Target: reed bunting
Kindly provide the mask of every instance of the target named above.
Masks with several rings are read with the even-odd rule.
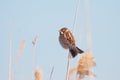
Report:
[[[73,58],[76,56],[77,56],[78,53],[80,53],[80,54],[84,52],[84,51],[78,48],[75,43],[75,39],[73,35],[69,29],[65,27],[59,30],[59,41],[61,45],[64,49],[69,49],[69,51]]]

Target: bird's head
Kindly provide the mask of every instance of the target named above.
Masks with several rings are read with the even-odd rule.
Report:
[[[65,28],[61,28],[59,31],[60,35],[62,35],[70,30],[67,29],[69,28],[63,27]]]

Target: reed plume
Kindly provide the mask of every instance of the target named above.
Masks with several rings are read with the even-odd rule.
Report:
[[[93,76],[94,78],[95,75],[93,71],[91,70],[95,65],[96,67],[96,64],[94,60],[94,56],[93,58],[92,53],[88,52],[89,53],[85,53],[80,59],[77,66],[76,66],[72,68],[70,68],[69,73],[70,77],[71,77],[75,74],[77,73],[76,78],[76,80],[85,78],[87,76]]]
[[[35,74],[35,76],[36,79],[34,80],[42,80],[42,71],[39,70],[37,66]]]
[[[96,64],[94,60],[94,58],[90,52],[89,52],[85,54],[84,54],[80,60],[79,61],[77,68],[77,74],[78,74],[80,79],[86,78],[84,77],[86,76],[94,76],[96,75],[92,72],[91,68],[95,66],[96,66]]]

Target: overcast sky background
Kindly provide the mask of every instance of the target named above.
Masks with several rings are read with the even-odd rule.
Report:
[[[54,71],[52,79],[55,80],[63,80],[65,79],[66,71],[67,57],[68,51],[63,49],[60,45],[58,40],[58,36],[59,36],[58,30],[63,27],[66,26],[70,29],[72,29],[72,27],[74,19],[74,15],[78,0],[0,0],[0,56],[0,80],[8,80],[8,67],[9,57],[10,37],[10,33],[12,30],[12,66],[14,65],[15,57],[20,46],[22,40],[25,39],[26,41],[26,45],[23,51],[19,60],[16,65],[16,80],[32,80],[33,54],[33,47],[32,42],[37,33],[39,37],[36,47],[36,54],[37,58],[35,63],[33,64],[38,64],[38,67],[42,70],[43,74],[43,80],[48,80],[49,78],[52,67],[54,66]],[[120,35],[119,37],[120,31],[120,0],[89,0],[90,20],[92,36],[92,49],[97,65],[94,69],[96,75],[95,80],[120,80],[120,45]],[[74,34],[76,39],[76,43],[79,47],[85,51],[87,50],[86,43],[86,35],[85,8],[85,2],[84,0],[80,0],[80,6],[78,11],[78,15],[76,23],[77,23],[76,26]],[[73,59],[71,61],[71,67],[77,65],[78,60],[81,55],[80,55]]]

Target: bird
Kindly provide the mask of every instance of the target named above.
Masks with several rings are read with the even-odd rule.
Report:
[[[72,33],[67,27],[64,27],[60,29],[59,32],[59,42],[64,49],[69,49],[69,51],[71,55],[73,58],[77,56],[78,53],[82,54],[83,52],[84,54],[84,51],[77,47],[75,43],[75,39]]]

